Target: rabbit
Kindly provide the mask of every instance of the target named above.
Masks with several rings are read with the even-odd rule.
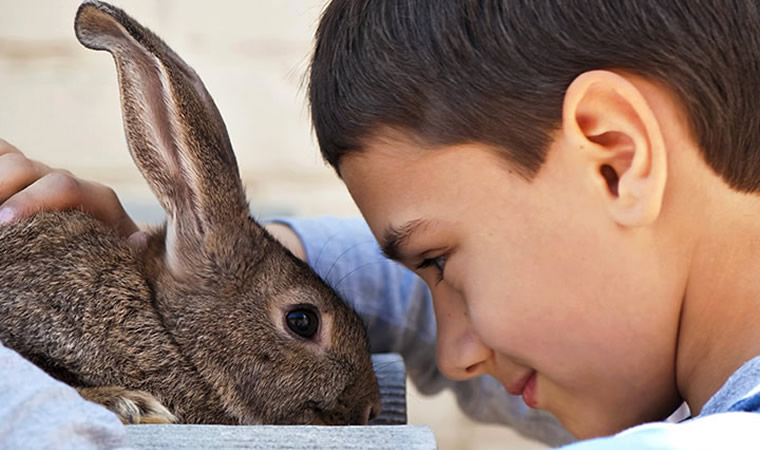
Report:
[[[124,423],[305,424],[365,424],[380,411],[379,387],[371,362],[368,337],[363,321],[323,280],[264,230],[252,217],[223,119],[197,74],[158,37],[121,10],[103,2],[85,0],[76,12],[75,33],[84,47],[111,52],[117,69],[125,131],[131,156],[166,212],[167,222],[148,231],[147,242],[138,249],[103,224],[80,212],[41,212],[19,222],[0,227],[0,341],[88,399],[113,410]]]

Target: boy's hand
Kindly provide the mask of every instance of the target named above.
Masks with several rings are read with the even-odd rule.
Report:
[[[68,171],[51,168],[41,163],[27,158],[18,149],[0,138],[0,225],[18,220],[39,211],[56,211],[79,209],[106,223],[124,237],[129,237],[140,230],[126,213],[114,191],[101,184],[79,179]]]

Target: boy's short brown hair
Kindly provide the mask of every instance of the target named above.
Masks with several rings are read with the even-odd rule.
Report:
[[[336,169],[345,153],[362,150],[365,140],[384,127],[408,133],[428,145],[452,145],[474,141],[499,147],[522,175],[530,180],[542,166],[553,133],[560,124],[564,94],[571,81],[581,73],[596,69],[618,69],[656,80],[671,90],[686,112],[689,126],[709,165],[736,190],[752,192],[760,190],[760,34],[760,4],[750,0],[392,0],[333,0],[326,8],[318,28],[310,75],[309,96],[313,123],[324,158]]]

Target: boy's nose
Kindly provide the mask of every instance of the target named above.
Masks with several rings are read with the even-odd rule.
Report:
[[[437,325],[437,352],[436,357],[439,370],[447,377],[456,380],[465,380],[473,378],[488,372],[488,366],[493,356],[493,351],[477,335],[473,329],[463,299],[457,295],[438,295],[434,302]]]

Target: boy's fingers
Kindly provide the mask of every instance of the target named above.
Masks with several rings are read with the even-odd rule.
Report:
[[[36,162],[25,157],[25,156],[13,147],[0,148],[0,205],[13,195],[30,185],[52,170],[43,164]],[[4,146],[0,141],[0,147]]]
[[[18,149],[6,141],[1,138],[0,139],[0,155],[2,155],[8,153],[21,153]]]
[[[82,180],[63,170],[55,170],[41,163],[27,158],[15,146],[0,138],[0,224],[8,223],[41,211],[59,211],[71,209],[79,209],[93,216],[113,228],[123,237],[127,237],[140,230],[126,213],[113,190],[101,184]]]
[[[59,211],[71,209],[79,209],[102,221],[116,230],[122,237],[128,237],[139,229],[125,212],[116,195],[111,189],[98,183],[80,180],[69,173],[64,171],[51,171],[24,189],[13,195],[0,205],[0,221],[10,221],[25,217],[41,210],[50,211]]]

